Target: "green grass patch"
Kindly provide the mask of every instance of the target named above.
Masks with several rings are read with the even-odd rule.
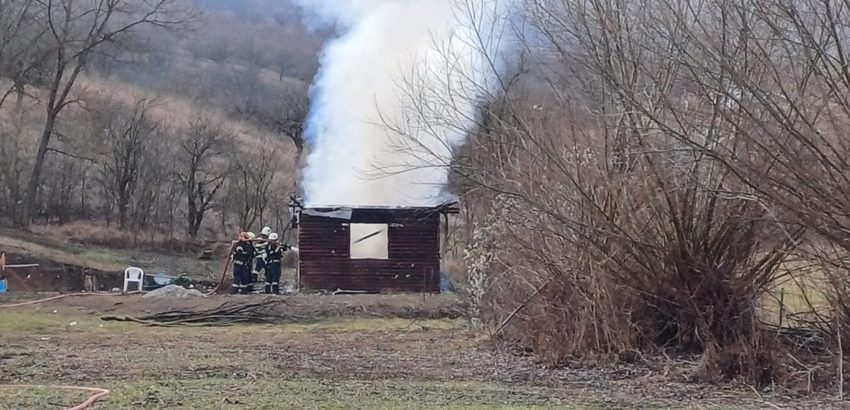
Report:
[[[127,259],[125,255],[122,255],[117,252],[105,250],[87,250],[80,253],[80,258],[87,261],[106,264],[123,264]]]
[[[128,331],[140,326],[129,323],[121,322],[105,322],[95,316],[79,313],[73,313],[48,310],[34,310],[26,308],[3,309],[0,315],[0,334],[13,337],[44,336],[77,333],[114,333]]]
[[[221,327],[149,327],[132,322],[102,321],[99,316],[63,311],[54,311],[44,307],[34,308],[23,307],[4,310],[0,317],[0,334],[16,336],[79,333],[99,333],[132,332],[142,335],[169,334],[190,336],[201,334],[225,334],[229,335],[275,333],[283,332],[300,333],[325,332],[340,333],[400,332],[411,331],[462,329],[465,327],[465,321],[457,319],[440,319],[422,320],[369,318],[340,318],[324,319],[309,323],[296,323],[276,325],[245,325]]]
[[[80,253],[81,249],[66,242],[54,239],[47,236],[39,235],[24,231],[7,228],[0,228],[0,236],[9,238],[20,241],[27,242],[69,253],[76,254]]]
[[[361,318],[333,318],[307,324],[296,323],[283,326],[289,331],[296,332],[305,332],[324,331],[344,333],[349,332],[373,332],[439,330],[462,329],[465,325],[465,321],[457,319],[412,320],[408,319],[384,318],[367,319]]]
[[[399,381],[341,381],[321,380],[221,379],[208,379],[172,381],[145,380],[112,386],[113,392],[105,406],[109,408],[188,409],[206,408],[227,409],[454,409],[533,409],[552,408],[589,409],[593,406],[565,406],[550,398],[545,390],[529,388],[519,388],[479,383],[442,383]]]
[[[21,409],[65,409],[83,403],[91,394],[86,392],[70,391],[60,389],[44,387],[22,388],[12,388],[0,387],[0,409],[18,410]]]

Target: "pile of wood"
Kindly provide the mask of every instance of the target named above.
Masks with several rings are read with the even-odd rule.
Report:
[[[105,316],[100,319],[107,321],[129,321],[151,326],[221,326],[250,323],[271,324],[288,323],[306,320],[306,318],[285,313],[287,301],[278,299],[273,299],[250,303],[226,302],[215,308],[203,310],[176,310],[136,317],[124,316]]]

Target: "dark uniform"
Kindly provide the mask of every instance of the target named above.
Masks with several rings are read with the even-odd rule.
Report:
[[[255,253],[253,262],[254,264],[252,274],[252,282],[250,288],[250,292],[253,292],[253,283],[258,282],[260,273],[267,275],[266,270],[267,248],[270,242],[263,241],[259,241],[254,244]],[[261,235],[259,239],[268,239],[266,235]]]
[[[233,246],[233,284],[232,293],[247,294],[252,283],[252,263],[255,253],[254,247],[250,241],[240,240]]]
[[[266,252],[265,277],[265,293],[279,294],[280,290],[279,284],[281,276],[281,269],[283,254],[285,247],[273,242],[268,244]]]

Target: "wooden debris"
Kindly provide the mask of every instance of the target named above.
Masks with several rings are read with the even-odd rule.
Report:
[[[283,300],[275,299],[252,303],[226,302],[215,308],[204,310],[175,310],[138,317],[122,316],[105,316],[100,319],[107,321],[125,321],[134,322],[150,326],[160,326],[164,327],[177,326],[223,326],[235,324],[257,323],[266,324],[287,323],[310,318],[282,313],[283,308],[287,303]]]

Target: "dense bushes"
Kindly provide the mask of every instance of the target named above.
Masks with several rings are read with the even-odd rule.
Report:
[[[850,118],[845,99],[849,84],[837,68],[845,53],[843,29],[830,30],[847,10],[780,0],[757,4],[717,2],[682,7],[682,3],[662,1],[528,1],[524,20],[533,28],[524,33],[525,64],[483,111],[476,134],[454,165],[457,186],[466,187],[464,201],[478,213],[491,216],[477,219],[467,258],[482,320],[552,362],[575,356],[620,356],[635,349],[702,353],[701,375],[706,379],[743,377],[759,386],[776,381],[796,367],[836,350],[839,333],[847,341],[847,234],[847,164],[848,149],[841,128]],[[791,256],[815,265],[827,307],[806,309],[805,321],[785,320],[784,326],[804,326],[832,349],[806,347],[806,358],[796,357],[802,345],[788,342],[764,308],[780,281],[807,282],[813,278],[788,267]],[[822,32],[829,40],[819,41],[809,35]]]

